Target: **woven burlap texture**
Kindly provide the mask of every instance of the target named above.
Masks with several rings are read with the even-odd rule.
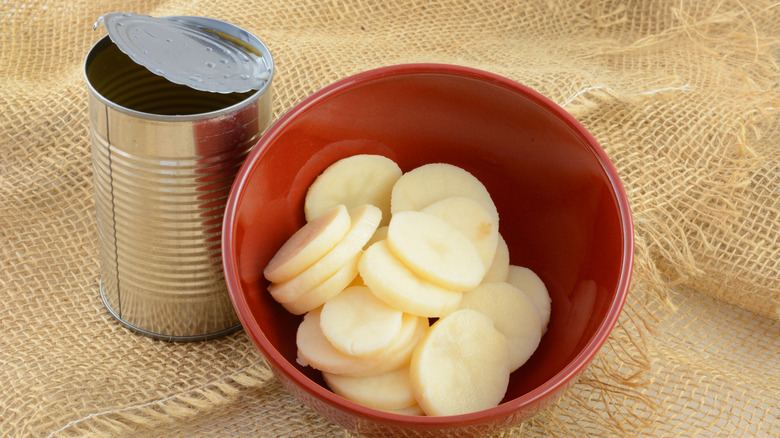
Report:
[[[88,50],[105,32],[91,27],[101,13],[122,11],[153,15],[199,15],[225,20],[255,33],[271,48],[276,64],[274,118],[326,84],[366,69],[408,62],[436,62],[466,65],[500,74],[536,89],[569,110],[598,139],[617,168],[630,200],[635,223],[636,257],[630,295],[613,334],[590,367],[562,398],[537,416],[500,436],[780,436],[780,23],[780,4],[772,1],[555,1],[429,1],[211,0],[52,1],[10,0],[0,3],[0,333],[0,435],[25,437],[124,436],[352,436],[303,406],[277,382],[243,332],[203,343],[165,343],[131,333],[110,317],[99,297],[96,233],[83,61]]]

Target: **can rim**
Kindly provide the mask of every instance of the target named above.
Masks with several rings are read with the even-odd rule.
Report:
[[[114,43],[109,34],[104,35],[91,47],[84,60],[82,73],[90,93],[106,106],[123,113],[138,118],[160,121],[194,121],[214,118],[235,112],[255,102],[270,89],[275,73],[275,65],[269,48],[254,34],[244,29],[227,22],[211,18],[194,16],[168,16],[168,18],[211,23],[223,30],[228,29],[245,32],[252,40],[252,45],[262,53],[267,65],[269,76],[264,85],[247,97],[233,104],[217,110],[192,114],[171,115],[167,114],[158,114],[135,110],[119,104],[105,97],[92,84],[87,74],[87,70],[97,53]]]

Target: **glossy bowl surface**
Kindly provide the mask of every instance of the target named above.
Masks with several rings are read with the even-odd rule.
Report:
[[[617,320],[628,291],[633,259],[633,230],[628,202],[616,171],[597,141],[568,113],[548,99],[521,84],[491,73],[459,66],[432,64],[412,64],[385,67],[360,73],[331,84],[303,100],[273,124],[247,158],[234,183],[226,209],[223,232],[223,262],[229,291],[241,323],[280,381],[307,406],[347,429],[372,436],[471,436],[492,434],[528,419],[561,395],[574,381],[604,343]],[[261,271],[283,242],[304,224],[303,203],[307,188],[320,172],[338,159],[358,153],[382,154],[396,161],[405,172],[426,163],[445,162],[465,168],[482,181],[491,194],[500,214],[500,232],[510,247],[511,263],[531,268],[545,281],[553,301],[550,326],[534,356],[512,375],[506,397],[498,407],[470,414],[444,417],[414,417],[381,412],[358,405],[329,392],[318,372],[296,364],[295,332],[301,318],[288,313],[270,297]]]

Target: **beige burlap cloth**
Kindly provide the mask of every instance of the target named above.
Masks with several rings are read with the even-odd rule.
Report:
[[[243,332],[204,343],[165,343],[130,333],[109,316],[99,297],[97,251],[83,58],[105,31],[91,28],[101,13],[122,11],[153,15],[200,15],[229,21],[256,34],[270,47],[276,62],[274,117],[278,116],[312,92],[342,77],[375,67],[408,62],[454,63],[487,70],[524,83],[564,106],[598,138],[620,173],[631,203],[636,227],[636,260],[630,296],[611,338],[578,382],[556,404],[502,436],[780,436],[780,4],[770,0],[532,1],[406,1],[234,0],[86,1],[6,0],[0,4],[0,435],[45,437],[106,436],[351,436],[298,403],[272,376]]]

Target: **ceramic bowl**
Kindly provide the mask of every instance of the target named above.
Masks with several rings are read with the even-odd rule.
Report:
[[[628,202],[615,168],[593,136],[566,111],[534,90],[496,74],[454,65],[413,64],[384,67],[360,73],[324,87],[293,107],[268,129],[245,160],[232,188],[225,213],[222,241],[224,271],[230,295],[243,327],[282,384],[308,407],[347,429],[370,436],[477,436],[495,433],[527,420],[559,397],[578,377],[607,339],[621,311],[629,286],[633,257],[633,230]],[[531,268],[544,280],[552,299],[551,321],[538,349],[526,364],[512,374],[504,400],[494,408],[463,415],[434,417],[400,415],[370,409],[344,399],[328,389],[318,371],[296,364],[295,333],[301,318],[287,312],[271,298],[261,271],[277,250],[304,222],[303,203],[308,186],[325,168],[341,158],[363,153],[384,155],[396,161],[404,172],[427,163],[442,162],[460,166],[479,178],[491,194],[500,214],[500,231],[510,249],[511,263]]]

